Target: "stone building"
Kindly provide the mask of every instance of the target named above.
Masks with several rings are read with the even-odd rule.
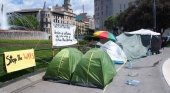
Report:
[[[86,34],[85,27],[85,23],[80,21],[76,21],[76,27],[77,27],[76,31],[76,35],[80,35],[78,36],[85,35]]]
[[[76,21],[81,22],[83,22],[85,26],[84,29],[85,29],[85,33],[83,34],[90,34],[90,32],[88,31],[94,31],[95,27],[94,20],[92,17],[87,15],[87,13],[80,13],[80,14],[76,16]],[[93,33],[94,32],[92,32],[92,33]]]
[[[59,6],[57,5],[50,8],[46,8],[44,3],[44,8],[29,9],[25,9],[11,13],[9,14],[16,14],[27,15],[31,15],[35,16],[38,20],[40,24],[40,30],[46,32],[50,35],[51,35],[51,24],[52,22],[61,24],[65,24],[76,25],[79,29],[81,34],[85,33],[84,30],[85,32],[84,28],[85,24],[80,22],[76,22],[75,17],[76,15],[74,14],[72,9],[71,8],[70,0],[64,0],[64,2],[63,6]]]

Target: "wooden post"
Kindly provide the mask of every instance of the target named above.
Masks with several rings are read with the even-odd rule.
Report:
[[[2,54],[3,60],[3,66],[2,66],[4,71],[7,73],[5,62],[5,54]]]
[[[35,71],[35,67],[36,66],[32,67],[34,73]]]
[[[55,51],[52,47],[52,55],[54,58],[55,54]]]

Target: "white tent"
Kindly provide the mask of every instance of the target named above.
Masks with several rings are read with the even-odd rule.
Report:
[[[127,62],[127,58],[125,54],[121,48],[115,43],[113,41],[109,41],[107,42],[100,47],[102,49],[106,52],[107,52],[110,57],[112,60],[112,61],[116,63],[116,62],[119,63],[117,62],[122,63],[126,63]]]
[[[160,33],[154,32],[150,30],[146,29],[141,29],[136,31],[130,32],[125,32],[125,34],[133,34],[146,35],[160,35]]]
[[[131,34],[144,35],[150,35],[151,39],[150,40],[150,44],[149,48],[151,48],[151,44],[152,36],[157,36],[161,34],[156,32],[155,32],[151,30],[145,29],[141,29],[136,31],[130,32],[124,32],[127,34]]]

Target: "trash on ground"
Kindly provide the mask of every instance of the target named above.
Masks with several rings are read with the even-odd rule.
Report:
[[[129,71],[128,76],[133,77],[137,77],[139,74],[136,72],[130,72]]]
[[[128,66],[127,68],[132,69],[132,63],[133,62],[129,61]]]
[[[126,83],[128,85],[136,86],[139,85],[140,81],[138,80],[127,80]]]
[[[122,61],[114,61],[114,63],[120,65],[125,63]]]

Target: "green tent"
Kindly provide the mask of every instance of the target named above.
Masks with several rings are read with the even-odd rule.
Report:
[[[96,48],[92,48],[94,49],[89,50],[82,58],[78,64],[76,68],[71,81],[72,84],[84,86],[90,87],[94,87],[103,88],[112,81],[113,77],[116,75],[116,71],[114,66],[111,60],[111,59],[106,52],[105,53],[102,49]]]
[[[45,76],[42,78],[45,80],[56,80],[61,82],[65,82],[65,81],[67,82],[71,80],[72,74],[74,71],[76,67],[76,66],[82,57],[83,56],[82,52],[77,49],[73,48],[66,48],[62,50],[56,55],[55,56],[52,61],[49,65],[46,72]]]

